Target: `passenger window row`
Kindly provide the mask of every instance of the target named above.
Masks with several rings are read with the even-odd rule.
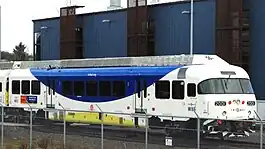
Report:
[[[75,96],[101,96],[106,97],[110,96],[119,97],[125,96],[126,88],[125,81],[62,81],[62,92],[64,95]],[[155,83],[155,97],[158,99],[169,99],[171,95],[173,99],[184,99],[185,93],[185,81],[171,81],[172,91],[170,95],[170,81],[166,80],[162,80]],[[36,80],[12,80],[12,94],[25,94],[40,95],[40,81]],[[187,97],[196,97],[196,84],[192,83],[187,83]],[[54,80],[48,83],[51,85],[52,82],[52,88],[55,88],[55,82]],[[147,93],[146,88],[147,88],[146,83],[144,81],[145,98]],[[0,93],[2,90],[2,84],[0,81]],[[137,87],[140,88],[138,81]],[[50,89],[49,92],[50,95]],[[54,95],[54,89],[53,92]]]
[[[17,80],[13,80],[12,83],[12,94],[25,94],[40,95],[40,81],[36,80],[21,80],[23,81]]]
[[[62,92],[63,94],[73,96],[71,95],[78,96],[102,96],[106,97],[110,96],[119,97],[125,96],[125,81],[63,81],[62,86]]]
[[[172,86],[172,90],[170,95],[170,81],[166,80],[160,80],[162,81],[157,81],[155,84],[155,97],[158,99],[170,99],[170,96],[172,96],[172,99],[184,99],[185,93],[185,82],[183,81],[172,81],[171,86]],[[196,95],[196,84],[192,83],[188,83],[187,86],[187,96],[190,97],[195,97]]]

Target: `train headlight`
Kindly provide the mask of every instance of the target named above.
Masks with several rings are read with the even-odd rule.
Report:
[[[226,111],[223,111],[222,114],[224,116],[226,116],[227,112],[226,114]]]

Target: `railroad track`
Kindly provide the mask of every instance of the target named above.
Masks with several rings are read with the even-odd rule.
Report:
[[[145,143],[145,129],[131,129],[118,127],[114,127],[104,126],[104,139],[121,141],[126,142]],[[201,148],[209,149],[216,148],[241,148],[252,149],[259,148],[259,144],[255,143],[233,140],[225,140],[213,139],[209,138],[205,139],[201,138],[200,144]],[[89,126],[67,126],[66,131],[66,135],[73,135],[87,137],[101,138],[101,126],[87,125]],[[173,147],[193,148],[197,148],[197,133],[195,129],[193,132],[186,133],[179,133],[173,137]],[[156,131],[148,129],[148,144],[165,145],[165,136],[164,131]],[[33,127],[33,131],[45,133],[59,134],[63,134],[63,124],[59,125],[51,125],[51,127],[37,126],[39,127]],[[24,128],[29,129],[29,126]]]
[[[105,127],[104,130],[104,139],[111,140],[126,142],[145,143],[145,139],[146,135],[144,129],[140,130],[141,131],[136,131],[132,129],[129,130],[124,128],[117,128],[116,126],[114,130],[109,127]],[[201,148],[207,149],[218,148],[238,148],[243,149],[241,148],[252,149],[259,148],[259,144],[255,143],[239,141],[231,140],[223,140],[207,138],[202,138],[200,144]],[[86,137],[101,138],[101,128],[96,126],[68,126],[66,129],[66,135],[81,136]],[[177,135],[173,136],[173,147],[193,148],[197,148],[197,140],[196,131],[186,134],[181,133]],[[165,145],[165,134],[161,132],[148,131],[148,144]],[[52,127],[33,127],[33,131],[45,133],[63,134],[63,125],[52,125]]]

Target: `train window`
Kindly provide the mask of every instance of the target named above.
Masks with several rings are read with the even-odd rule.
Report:
[[[111,96],[111,83],[108,81],[100,81],[99,84],[100,96]]]
[[[74,84],[74,95],[77,96],[84,96],[84,82],[82,81],[75,81]]]
[[[2,92],[2,82],[0,82],[0,92]]]
[[[28,80],[22,80],[22,94],[30,94],[30,81]]]
[[[125,95],[125,82],[123,81],[113,81],[113,96],[118,97],[126,96]]]
[[[196,95],[196,84],[192,83],[188,83],[187,88],[187,93],[188,97],[195,97]]]
[[[53,95],[55,95],[56,85],[55,80],[50,81],[52,82],[52,86],[51,87],[53,91]]]
[[[34,80],[32,80],[31,83],[31,94],[36,95],[40,95],[40,81]]]
[[[155,97],[158,99],[169,99],[170,97],[170,82],[168,81],[158,81],[157,83],[156,81],[155,88]]]
[[[71,81],[63,81],[62,86],[62,93],[65,95],[72,95],[73,88],[72,83]]]
[[[16,80],[12,81],[12,94],[20,94],[20,81],[19,80]]]
[[[137,84],[137,90],[138,98],[140,98],[141,87],[141,83],[138,79]]]
[[[9,89],[9,81],[7,79],[6,86],[6,90],[8,93]]]
[[[175,99],[184,99],[184,85],[185,85],[184,81],[173,81],[172,84],[172,98]]]
[[[97,82],[95,81],[87,81],[86,84],[86,96],[97,96],[98,92]]]
[[[144,98],[148,97],[147,96],[147,83],[148,82],[144,81]]]
[[[51,80],[48,80],[48,93],[50,96],[51,92]]]

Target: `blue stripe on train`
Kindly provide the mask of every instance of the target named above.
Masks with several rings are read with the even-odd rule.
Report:
[[[30,69],[31,73],[40,81],[48,87],[48,80],[56,80],[56,92],[61,95],[74,100],[84,102],[107,102],[117,100],[121,98],[127,97],[132,95],[135,91],[136,84],[135,80],[141,79],[147,81],[147,86],[151,85],[155,82],[163,77],[170,72],[174,70],[184,66],[167,66],[163,67],[159,66],[160,67],[117,67],[95,68],[63,69],[53,69],[49,70],[45,69]],[[62,94],[62,85],[61,81],[66,81],[64,80],[73,81],[80,81],[97,80],[95,81],[104,80],[112,81],[117,80],[121,80],[126,82],[126,88],[124,97],[109,97],[95,96],[97,97],[84,96],[78,97],[73,95],[71,96]],[[86,88],[83,90],[86,91]],[[74,86],[73,89],[74,91]]]

